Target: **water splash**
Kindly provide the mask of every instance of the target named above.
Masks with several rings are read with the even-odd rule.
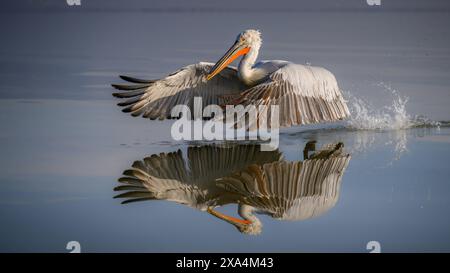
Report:
[[[397,130],[424,127],[435,127],[439,128],[441,122],[434,121],[422,116],[412,116],[407,113],[406,108],[409,98],[401,95],[394,89],[390,86],[382,82],[377,85],[392,96],[392,101],[391,105],[385,106],[380,109],[375,108],[370,104],[362,99],[358,98],[347,92],[346,96],[348,100],[348,105],[352,116],[346,121],[346,127],[350,129],[363,130]]]
[[[357,140],[353,146],[353,152],[358,152],[366,151],[377,143],[376,136],[369,131],[380,131],[388,134],[388,141],[382,144],[389,147],[393,152],[393,157],[388,165],[392,165],[396,161],[400,159],[404,154],[408,153],[408,139],[411,132],[406,129],[419,128],[429,128],[438,130],[442,127],[447,127],[447,122],[442,122],[434,121],[422,115],[411,116],[406,109],[409,98],[400,94],[399,92],[383,81],[376,85],[391,97],[391,104],[380,108],[375,107],[361,98],[358,98],[347,92],[346,95],[351,116],[344,124],[344,129],[356,130],[360,132],[357,135]]]

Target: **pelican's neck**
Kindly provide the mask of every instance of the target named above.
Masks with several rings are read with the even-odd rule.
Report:
[[[254,76],[255,72],[253,67],[255,63],[258,56],[259,50],[259,46],[253,46],[255,47],[251,47],[250,51],[245,55],[244,56],[240,62],[238,68],[238,76],[245,84],[249,85],[253,85],[256,81],[255,77]]]
[[[243,219],[248,220],[252,222],[252,224],[255,224],[260,225],[261,223],[260,221],[253,212],[255,211],[255,208],[249,205],[243,204],[239,204],[238,209],[238,213]]]

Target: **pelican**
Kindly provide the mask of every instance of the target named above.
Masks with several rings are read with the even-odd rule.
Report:
[[[228,192],[239,195],[238,213],[243,219],[238,219],[228,216],[209,208],[209,213],[233,225],[243,233],[254,235],[261,234],[262,224],[256,214],[264,214],[278,220],[295,221],[304,220],[321,216],[335,206],[339,198],[340,186],[343,174],[350,160],[350,154],[344,154],[342,150],[343,143],[326,145],[319,151],[301,161],[288,162],[283,160],[259,165],[254,164],[229,176],[217,179],[218,186],[226,188]]]
[[[286,162],[279,151],[260,151],[258,145],[239,145],[227,147],[207,146],[189,148],[187,162],[184,161],[180,151],[173,153],[155,155],[134,163],[131,169],[124,171],[124,176],[118,180],[124,184],[114,189],[118,191],[127,191],[115,197],[120,198],[129,198],[122,203],[147,200],[167,200],[182,204],[208,213],[234,226],[244,234],[256,235],[262,232],[262,223],[255,214],[264,214],[276,219],[296,221],[319,216],[331,209],[338,201],[341,179],[350,159],[349,155],[342,152],[342,143],[326,145],[316,153],[314,145],[306,145],[304,152],[305,156],[304,161]],[[237,204],[240,218],[226,215],[215,209],[228,204]]]
[[[119,76],[124,80],[133,84],[113,84],[112,87],[124,91],[112,94],[116,97],[125,99],[117,105],[124,107],[122,112],[129,112],[133,116],[140,116],[152,119],[161,119],[172,118],[171,109],[177,105],[186,105],[192,109],[194,97],[202,97],[203,107],[213,104],[222,105],[244,105],[264,106],[279,105],[279,127],[287,127],[305,124],[334,121],[343,119],[349,116],[349,110],[339,88],[335,77],[331,72],[321,67],[295,64],[287,61],[275,60],[256,62],[262,44],[261,33],[256,30],[250,29],[240,33],[231,47],[215,64],[203,62],[186,66],[163,78],[156,80],[144,80],[126,76]],[[242,57],[237,68],[229,65],[240,57]]]
[[[210,145],[188,148],[187,160],[184,160],[181,150],[176,152],[153,155],[133,163],[132,168],[124,171],[123,176],[119,180],[123,185],[116,187],[116,191],[128,190],[116,198],[129,198],[122,203],[159,199],[177,202],[204,211],[211,207],[219,206],[231,202],[232,198],[222,193],[223,189],[215,186],[215,179],[228,175],[251,164],[261,164],[281,160],[281,154],[278,150],[272,151],[261,151],[259,145],[254,144],[242,145],[225,144],[221,146]]]

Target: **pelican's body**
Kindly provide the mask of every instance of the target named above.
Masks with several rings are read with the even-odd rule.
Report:
[[[113,94],[121,98],[132,98],[118,104],[122,106],[128,106],[122,111],[131,112],[135,117],[140,115],[153,119],[173,118],[170,110],[175,106],[181,104],[187,105],[192,108],[194,97],[202,97],[204,106],[212,104],[252,105],[263,106],[278,105],[280,109],[280,126],[285,127],[296,125],[332,121],[343,119],[349,116],[349,111],[333,74],[324,68],[298,64],[277,60],[256,62],[261,45],[260,31],[252,30],[247,30],[238,35],[235,43],[216,64],[203,62],[185,67],[160,80],[149,81],[120,76],[126,80],[138,85],[112,85],[116,88],[129,91]],[[229,66],[236,58],[243,56],[237,68]]]

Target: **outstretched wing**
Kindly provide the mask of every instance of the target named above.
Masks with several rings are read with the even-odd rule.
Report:
[[[206,80],[206,76],[214,64],[201,62],[201,63],[186,66],[171,74],[164,78],[157,80],[144,80],[123,76],[120,78],[136,84],[129,85],[115,84],[111,85],[117,89],[125,91],[112,94],[117,98],[127,98],[117,105],[124,107],[122,112],[129,112],[134,116],[142,116],[146,118],[155,119],[165,119],[171,118],[171,111],[174,106],[179,105],[187,105],[193,113],[193,105],[194,97],[202,97],[202,107],[213,104],[219,105],[224,103],[223,99],[230,95],[236,95],[243,91],[246,87],[238,80],[236,68],[229,67],[220,72],[217,76],[210,80]]]
[[[296,125],[313,123],[334,121],[346,118],[350,114],[333,74],[324,68],[300,65],[290,63],[275,71],[269,76],[268,80],[243,92],[240,97],[233,102],[234,105],[240,104],[244,105],[266,106],[279,105],[279,122],[281,127],[286,127]],[[260,119],[270,119],[270,107],[267,116],[263,116],[259,112],[258,123],[264,122]]]
[[[337,150],[333,147],[329,146],[326,153],[321,153],[322,156],[312,159],[291,162],[283,161],[268,163],[261,166],[252,165],[244,170],[227,177],[218,180],[218,184],[231,192],[234,192],[241,195],[242,202],[255,208],[261,212],[270,215],[275,218],[286,220],[301,220],[318,216],[327,211],[335,205],[338,199],[341,181],[344,172],[349,162],[350,158],[349,154],[342,154],[342,151]],[[339,145],[335,145],[337,149]]]
[[[124,171],[124,176],[118,180],[123,184],[114,189],[118,191],[127,191],[115,197],[122,198],[131,198],[123,202],[150,200],[155,199],[172,201],[200,209],[205,209],[209,206],[218,205],[226,201],[230,194],[226,192],[220,187],[216,186],[215,179],[228,175],[235,171],[240,170],[251,164],[262,164],[279,160],[282,156],[278,150],[272,151],[261,151],[259,145],[242,145],[220,146],[211,145],[198,147],[189,147],[187,161],[183,157],[182,152],[163,153],[145,158],[139,161],[135,161],[130,169]]]

